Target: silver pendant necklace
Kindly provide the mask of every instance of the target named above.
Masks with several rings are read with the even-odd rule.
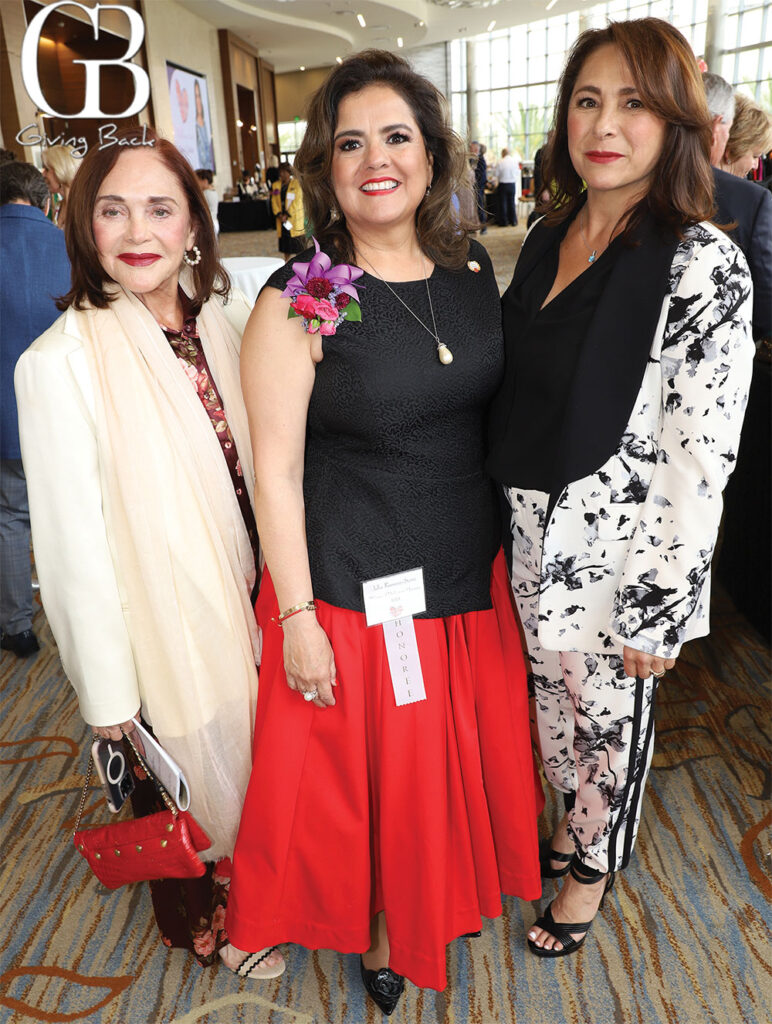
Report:
[[[579,229],[582,240],[587,250],[590,254],[587,262],[590,264],[594,263],[598,255],[598,248],[592,249],[587,241],[583,227],[583,223],[586,211],[586,207],[583,207],[579,219]]]
[[[427,292],[432,320],[433,330],[411,309],[376,269],[364,254],[360,252],[361,258],[366,262],[377,278],[382,281],[394,296],[434,339],[437,347],[438,360],[444,365],[448,365],[453,362],[453,355],[449,348],[441,342],[438,335],[428,279],[425,268],[425,264],[422,259],[423,274]]]

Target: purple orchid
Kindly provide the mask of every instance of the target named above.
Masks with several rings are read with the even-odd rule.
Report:
[[[319,299],[326,299],[334,289],[338,293],[345,293],[358,302],[359,298],[357,290],[352,283],[364,274],[361,269],[345,263],[333,265],[328,255],[320,250],[319,242],[313,237],[316,252],[309,263],[294,262],[293,267],[294,272],[281,295],[294,297],[305,293]]]

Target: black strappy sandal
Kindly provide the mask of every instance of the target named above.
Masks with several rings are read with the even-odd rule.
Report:
[[[534,926],[546,931],[562,944],[562,949],[553,948],[549,949],[539,946],[530,937],[527,941],[532,954],[542,958],[559,958],[574,953],[583,945],[593,922],[580,923],[576,922],[556,922],[551,913],[552,901],[542,916],[537,919]],[[604,874],[587,867],[574,855],[569,866],[571,876],[581,884],[593,884],[605,877],[606,881],[601,899],[596,914],[601,911],[607,894],[614,887],[615,871]],[[577,940],[573,932],[584,932]]]
[[[551,840],[545,839],[539,844],[539,854],[540,872],[542,878],[557,878],[565,876],[569,872],[574,853],[568,854],[562,853],[551,848]],[[553,868],[549,861],[557,861],[565,866],[558,868]]]

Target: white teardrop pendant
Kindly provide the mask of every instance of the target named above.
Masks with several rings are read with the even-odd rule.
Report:
[[[452,353],[448,347],[442,343],[439,343],[437,349],[439,361],[444,365],[450,365],[453,361],[453,357]]]

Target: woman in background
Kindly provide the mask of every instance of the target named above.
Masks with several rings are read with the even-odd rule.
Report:
[[[198,79],[194,79],[194,86],[196,139],[198,161],[205,167],[214,167],[213,143],[211,131],[207,123],[200,84]]]
[[[53,220],[60,228],[64,228],[67,214],[66,210],[69,191],[81,162],[73,157],[71,149],[66,146],[58,145],[46,148],[43,152],[43,176],[52,195],[53,215]]]
[[[242,171],[241,178],[237,184],[237,190],[240,201],[255,200],[258,195],[258,187],[253,177],[245,167]]]
[[[490,472],[502,483],[511,511],[513,583],[531,659],[538,734],[545,773],[565,800],[566,812],[542,854],[544,877],[568,876],[558,896],[529,931],[528,946],[539,957],[566,956],[581,947],[616,872],[627,865],[634,845],[653,746],[655,697],[659,678],[674,665],[683,642],[708,633],[710,565],[722,509],[721,493],[734,466],[753,363],[750,274],[740,250],[712,224],[711,121],[694,55],[681,33],[663,20],[648,18],[584,32],[574,44],[561,80],[544,171],[552,196],[547,215],[530,230],[502,304],[508,368],[492,414]]]
[[[285,262],[293,255],[304,251],[306,234],[303,196],[300,184],[293,174],[293,166],[286,161],[279,165],[279,179],[272,185],[272,210],[276,218],[276,227],[278,239],[278,249],[284,256]]]
[[[731,125],[724,155],[720,165],[721,169],[737,176],[744,178],[757,167],[762,156],[772,148],[772,119],[768,113],[743,94],[735,93],[735,115]]]

